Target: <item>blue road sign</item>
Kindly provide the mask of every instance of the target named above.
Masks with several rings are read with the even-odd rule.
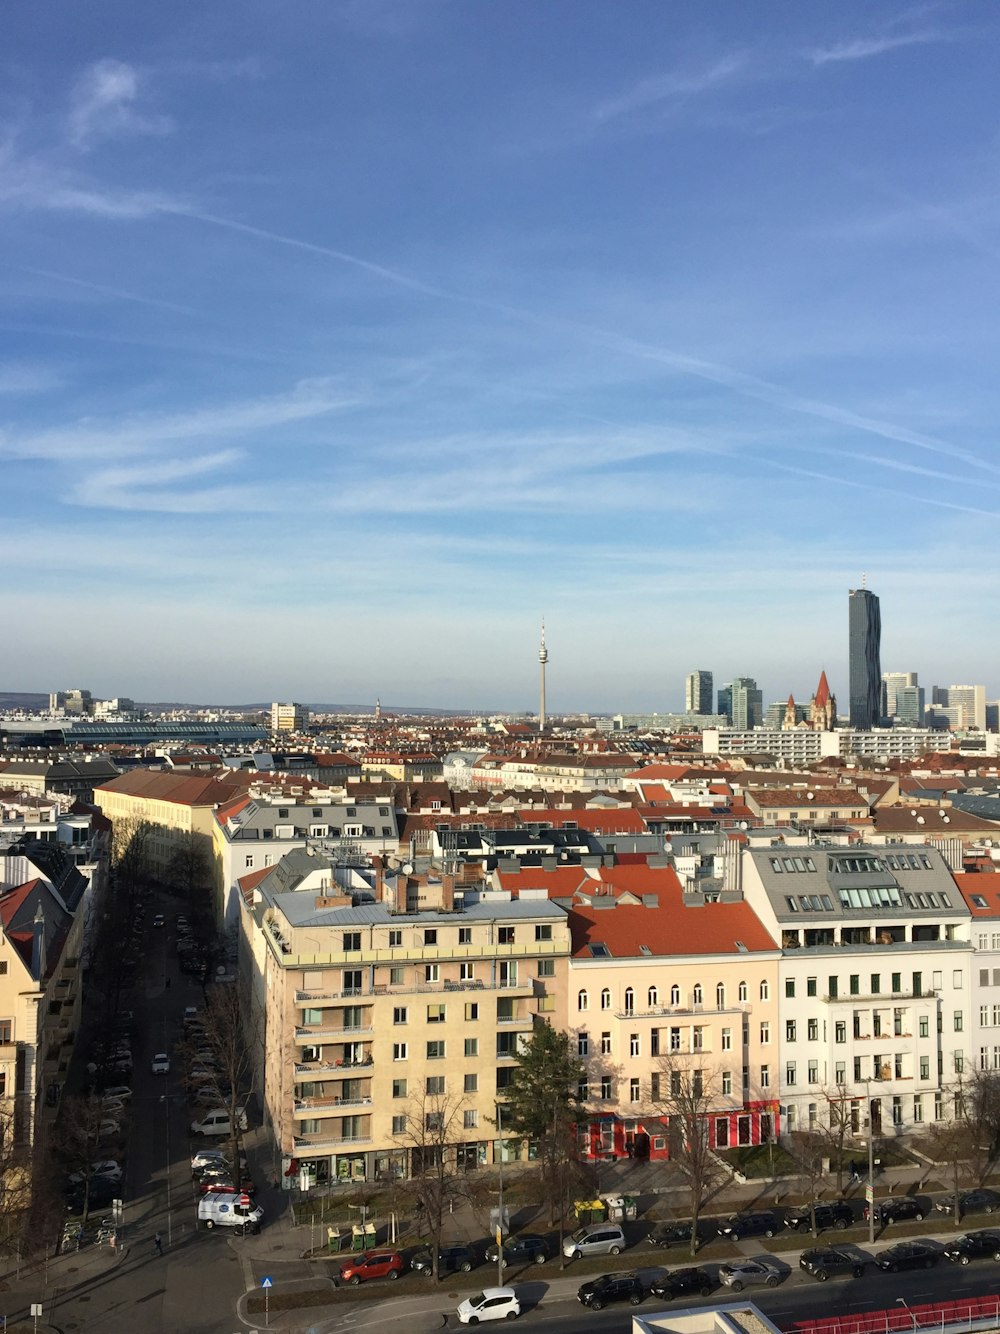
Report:
[[[261,1281],[261,1287],[264,1289],[270,1289],[273,1285],[271,1277],[264,1277]]]

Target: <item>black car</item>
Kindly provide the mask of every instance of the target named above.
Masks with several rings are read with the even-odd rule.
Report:
[[[715,1281],[705,1268],[688,1267],[669,1272],[653,1281],[650,1290],[652,1296],[663,1299],[671,1299],[691,1293],[697,1293],[702,1296],[708,1296],[716,1286]]]
[[[815,1223],[817,1231],[832,1229],[843,1230],[851,1226],[854,1221],[853,1209],[845,1200],[836,1202],[816,1203],[811,1209],[809,1205],[797,1206],[786,1211],[784,1222],[787,1227],[802,1234],[812,1230],[812,1212],[815,1212]]]
[[[105,1178],[96,1176],[91,1178],[88,1192],[82,1182],[67,1188],[64,1196],[68,1213],[81,1214],[85,1207],[90,1211],[107,1208],[113,1200],[121,1195],[121,1186]]]
[[[467,1246],[456,1245],[440,1247],[438,1258],[438,1269],[441,1274],[459,1271],[467,1273],[479,1262],[475,1252]],[[411,1269],[431,1276],[433,1272],[432,1252],[428,1249],[422,1249],[414,1254],[409,1261]]]
[[[875,1264],[883,1271],[895,1273],[901,1270],[917,1268],[930,1269],[937,1263],[940,1254],[927,1243],[919,1241],[903,1241],[891,1246],[875,1257]]]
[[[979,1188],[958,1193],[959,1215],[981,1212],[989,1214],[1000,1208],[1000,1194],[987,1188]],[[955,1192],[934,1199],[934,1210],[953,1215],[955,1206]]]
[[[804,1271],[819,1281],[826,1281],[832,1274],[849,1273],[856,1278],[862,1277],[864,1272],[864,1261],[846,1251],[833,1247],[807,1249],[800,1257],[799,1264]]]
[[[908,1195],[884,1200],[876,1204],[877,1216],[883,1225],[889,1225],[896,1222],[908,1220],[922,1221],[924,1217],[924,1211],[918,1200]],[[864,1210],[864,1219],[868,1222],[869,1214],[869,1207],[866,1203]]]
[[[525,1263],[543,1263],[549,1258],[550,1250],[544,1238],[538,1235],[526,1234],[506,1238],[503,1244],[503,1265]],[[498,1247],[493,1243],[486,1252],[486,1260],[495,1264],[498,1257]]]
[[[690,1246],[693,1232],[697,1236],[697,1232],[691,1222],[676,1222],[662,1221],[655,1224],[647,1237],[647,1242],[651,1245],[665,1249],[677,1245]]]
[[[718,1225],[718,1234],[736,1242],[745,1237],[760,1235],[771,1237],[780,1230],[781,1224],[776,1214],[771,1211],[737,1213]]]
[[[639,1305],[643,1300],[646,1293],[635,1271],[623,1271],[621,1272],[603,1274],[582,1284],[578,1290],[577,1297],[582,1304],[594,1310],[600,1310],[610,1302],[627,1300],[633,1305]]]
[[[989,1258],[1000,1262],[1000,1231],[992,1229],[983,1229],[962,1235],[946,1245],[943,1252],[945,1258],[953,1263],[968,1265],[974,1258]]]

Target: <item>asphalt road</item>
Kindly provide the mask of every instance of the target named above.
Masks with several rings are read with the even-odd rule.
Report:
[[[201,989],[178,970],[171,923],[179,907],[160,897],[147,905],[144,960],[133,997],[123,1003],[134,1010],[132,1101],[126,1179],[125,1213],[127,1258],[85,1292],[68,1290],[58,1303],[58,1322],[63,1330],[88,1334],[126,1328],[130,1334],[158,1334],[170,1330],[195,1330],[208,1334],[233,1334],[240,1328],[233,1309],[244,1287],[238,1258],[223,1233],[198,1231],[189,1165],[191,1113],[176,1070],[155,1077],[150,1070],[152,1055],[163,1050],[171,1054],[182,1029],[183,1007],[203,1004]],[[167,924],[163,929],[150,925],[156,911],[165,912]],[[165,1254],[157,1256],[153,1238],[159,1231]]]

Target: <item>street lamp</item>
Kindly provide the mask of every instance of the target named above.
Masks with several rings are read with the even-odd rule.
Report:
[[[868,1181],[866,1192],[868,1206],[869,1244],[873,1246],[875,1239],[875,1215],[876,1211],[874,1185],[874,1131],[870,1082],[865,1080],[867,1112],[868,1144]]]
[[[497,1285],[503,1287],[503,1228],[504,1212],[503,1189],[503,1163],[504,1151],[501,1120],[501,1104],[496,1101],[495,1106],[497,1121],[498,1149],[498,1200],[497,1223],[495,1234],[497,1245]]]
[[[899,1297],[895,1299],[897,1304],[901,1304],[910,1316],[912,1322],[914,1334],[916,1334],[917,1328],[917,1320],[916,1313],[910,1309],[905,1299]]]

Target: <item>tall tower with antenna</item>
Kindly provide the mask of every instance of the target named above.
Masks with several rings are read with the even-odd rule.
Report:
[[[545,640],[544,618],[541,627],[541,639],[539,652],[540,676],[539,733],[543,732],[546,724],[546,666],[548,659],[548,652]]]

